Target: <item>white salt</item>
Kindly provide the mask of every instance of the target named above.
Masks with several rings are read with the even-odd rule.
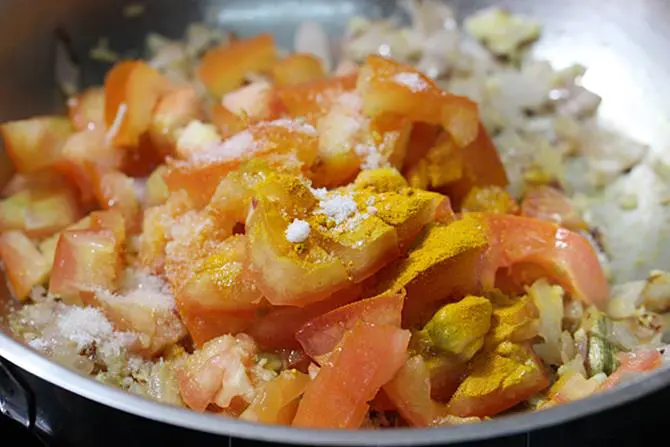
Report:
[[[403,73],[399,73],[393,76],[393,80],[397,83],[403,85],[407,87],[413,92],[418,92],[424,90],[428,88],[428,84],[420,77],[418,73],[413,73],[405,72]]]
[[[350,195],[334,195],[321,200],[319,208],[314,212],[317,214],[324,214],[334,221],[337,225],[343,222],[357,211],[357,204]]]
[[[285,232],[286,238],[289,242],[296,243],[300,243],[305,241],[308,237],[310,233],[310,227],[309,223],[303,220],[298,219],[294,219],[292,223],[289,224]]]

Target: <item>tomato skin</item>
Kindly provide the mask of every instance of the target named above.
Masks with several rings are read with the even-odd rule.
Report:
[[[327,357],[344,337],[347,331],[352,329],[360,322],[369,324],[394,326],[399,328],[401,324],[402,310],[406,294],[402,291],[398,293],[390,293],[352,303],[338,308],[312,319],[296,332],[296,337],[306,353],[314,359]]]
[[[143,61],[130,60],[118,63],[107,74],[105,79],[104,90],[105,121],[108,127],[116,130],[113,134],[113,141],[116,146],[134,148],[139,146],[140,138],[150,127],[153,112],[159,100],[170,88],[168,81],[156,70]]]
[[[91,291],[97,288],[112,291],[116,290],[117,283],[122,265],[120,248],[114,232],[108,229],[96,230],[70,230],[62,233],[58,242],[49,287],[49,292],[61,297],[67,304],[77,304],[81,302],[80,293]]]
[[[72,126],[67,118],[58,116],[44,116],[17,121],[7,122],[0,125],[0,134],[4,142],[4,147],[16,170],[20,173],[32,173],[40,171],[50,166],[57,157],[60,150],[65,141],[72,131]]]
[[[77,131],[81,131],[106,128],[105,115],[105,96],[103,88],[90,88],[76,96],[69,99],[67,103],[68,109],[68,114],[73,126]]]
[[[262,388],[245,411],[240,417],[240,419],[272,424],[281,424],[290,425],[295,413],[295,408],[289,408],[302,395],[310,380],[308,375],[295,370],[284,370],[277,377],[262,386]],[[294,410],[291,414],[285,410]]]
[[[320,117],[326,114],[342,93],[355,90],[357,77],[355,73],[345,76],[331,77],[293,85],[279,86],[274,89],[273,109],[278,113],[282,113],[292,117],[306,116],[309,121],[315,122]]]
[[[245,76],[251,72],[260,72],[269,70],[276,61],[277,53],[272,35],[262,34],[252,38],[233,42],[229,44],[225,44],[207,51],[196,71],[197,76],[208,89],[212,95],[218,97],[242,85]]]
[[[316,377],[307,387],[300,403],[293,423],[294,427],[355,429],[361,426],[369,408],[368,402],[373,399],[381,387],[392,379],[405,362],[410,335],[409,331],[390,326],[377,326],[360,324],[346,334],[336,351],[331,358],[331,362],[322,367]],[[365,359],[364,367],[361,367],[361,359]]]
[[[627,376],[631,374],[637,374],[652,371],[660,367],[662,363],[662,355],[656,350],[649,350],[649,351],[625,353],[621,353],[617,356],[621,364],[619,368],[611,374],[607,380],[601,385],[600,390],[610,390],[618,384]]]
[[[429,371],[422,357],[418,355],[408,359],[391,381],[385,385],[383,389],[403,418],[416,427],[428,427],[440,416],[446,414],[444,408],[431,399],[431,383]]]
[[[12,292],[16,298],[22,300],[28,296],[32,288],[38,285],[46,280],[49,273],[50,265],[34,244],[24,233],[17,231],[7,231],[0,234],[0,259],[4,265],[5,272]]]
[[[569,198],[560,191],[549,186],[538,186],[527,192],[521,205],[521,214],[524,216],[550,221],[558,224],[574,231],[587,229],[588,227],[584,220],[580,216],[575,206]]]
[[[485,217],[488,226],[491,247],[487,255],[487,264],[482,280],[485,288],[493,288],[496,281],[496,274],[505,273],[505,268],[513,284],[528,284],[541,277],[546,277],[560,285],[574,296],[586,303],[602,307],[606,304],[609,296],[609,286],[601,267],[596,254],[588,241],[579,235],[552,223],[536,219],[507,215],[489,215]]]
[[[362,288],[361,284],[356,284],[326,299],[304,307],[274,307],[265,316],[258,318],[247,331],[259,344],[262,348],[273,350],[278,349],[299,348],[300,344],[296,338],[296,332],[304,325],[311,320],[356,300],[361,296]]]
[[[357,87],[363,98],[363,112],[367,115],[373,117],[385,114],[396,114],[405,116],[413,121],[423,122],[441,125],[450,135],[459,147],[464,147],[476,139],[479,131],[479,114],[477,105],[467,98],[445,93],[429,78],[412,67],[377,55],[370,55],[359,72]]]
[[[320,60],[311,54],[305,53],[295,53],[276,63],[272,69],[272,74],[277,85],[288,85],[299,84],[303,82],[307,82],[322,78],[326,75],[325,71]]]
[[[516,344],[509,342],[503,342],[493,350],[480,353],[473,361],[470,367],[468,376],[463,380],[447,405],[448,414],[463,417],[485,417],[492,416],[510,408],[526,400],[549,386],[549,379],[540,360],[535,354],[531,346],[527,344]]]

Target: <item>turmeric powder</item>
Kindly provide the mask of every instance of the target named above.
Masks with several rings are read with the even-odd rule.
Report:
[[[422,331],[431,341],[434,346],[442,352],[456,356],[462,361],[468,361],[480,350],[484,343],[484,339],[491,325],[492,306],[490,301],[486,298],[474,296],[468,296],[457,302],[445,305],[437,312],[425,326]]]

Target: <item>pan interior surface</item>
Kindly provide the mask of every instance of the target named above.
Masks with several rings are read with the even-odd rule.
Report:
[[[627,173],[602,191],[602,198],[592,211],[613,252],[622,254],[612,261],[612,272],[620,282],[644,278],[651,269],[670,269],[670,230],[670,209],[663,197],[670,197],[666,177],[670,177],[670,84],[670,59],[665,56],[670,43],[670,32],[664,25],[670,17],[670,3],[653,0],[611,0],[605,9],[597,0],[456,0],[451,2],[460,18],[493,4],[535,17],[544,24],[542,38],[533,48],[538,58],[549,59],[557,68],[579,62],[588,68],[582,84],[604,98],[599,114],[603,123],[649,146],[652,162]],[[89,60],[88,52],[104,36],[113,49],[125,55],[139,57],[148,31],[178,39],[189,23],[204,22],[245,36],[272,31],[281,46],[290,47],[296,27],[305,20],[318,21],[333,37],[343,32],[348,19],[357,14],[375,18],[398,13],[396,2],[381,0],[294,0],[278,1],[256,0],[147,0],[143,14],[130,20],[121,13],[126,3],[113,0],[34,0],[29,9],[19,0],[0,1],[0,27],[8,38],[0,40],[0,60],[5,68],[0,74],[0,120],[17,119],[62,109],[62,101],[54,82],[54,30],[64,30],[71,39],[72,51],[82,67],[82,84],[99,84],[110,65]],[[310,444],[362,444],[395,445],[453,443],[505,435],[562,422],[618,405],[660,388],[670,381],[666,370],[610,393],[538,413],[504,417],[491,422],[447,429],[343,432],[328,431],[316,432],[257,425],[163,406],[103,385],[60,367],[0,333],[0,354],[30,372],[71,391],[119,409],[168,423],[214,433],[279,442]],[[618,198],[629,191],[639,191],[637,209],[633,213],[618,206]],[[12,303],[5,288],[0,291],[0,326]]]

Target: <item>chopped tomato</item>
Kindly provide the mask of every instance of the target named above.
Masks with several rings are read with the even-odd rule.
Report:
[[[344,92],[351,92],[355,89],[356,83],[356,74],[337,77],[333,77],[292,85],[282,86],[276,87],[274,92],[276,104],[273,107],[291,117],[305,117],[314,123],[319,117],[323,116],[340,97]]]
[[[19,192],[0,202],[0,231],[15,230],[21,230],[31,237],[41,238],[50,236],[78,220],[81,216],[76,196],[69,188],[56,185],[49,189],[29,189]]]
[[[103,88],[93,87],[69,99],[67,103],[70,120],[75,130],[80,131],[99,129],[103,131],[106,127],[105,114],[105,93]]]
[[[57,246],[49,287],[49,291],[55,295],[60,297],[67,303],[77,304],[81,302],[80,292],[92,292],[98,289],[114,291],[116,289],[121,267],[121,249],[112,230],[102,229],[104,230],[76,230],[63,232]]]
[[[197,69],[197,75],[213,96],[218,97],[241,86],[247,74],[268,71],[274,64],[277,56],[277,52],[272,35],[263,34],[255,37],[223,44],[208,51],[202,59],[200,65]]]
[[[176,300],[178,310],[196,344],[200,346],[210,339],[229,333],[235,333],[245,328],[239,324],[229,326],[223,323],[240,322],[246,318],[250,325],[253,321],[254,311],[260,307],[262,295],[253,282],[243,277],[247,261],[246,236],[238,235],[229,238],[222,242],[217,251],[204,260],[201,267],[197,269],[177,295]]]
[[[4,147],[17,171],[21,173],[29,173],[36,172],[50,166],[57,157],[63,144],[72,131],[72,126],[67,118],[55,116],[45,116],[25,120],[9,122],[0,125],[0,133],[4,141]]]
[[[497,274],[507,275],[509,282],[520,285],[529,284],[544,276],[560,285],[574,296],[586,303],[602,307],[608,299],[609,287],[595,252],[589,242],[581,236],[549,222],[530,218],[507,215],[490,215],[485,218],[489,228],[491,248],[487,255],[487,265],[482,278],[485,287],[490,288],[494,287]]]
[[[221,181],[228,173],[240,166],[240,163],[253,157],[267,159],[271,165],[276,161],[271,158],[273,154],[295,153],[298,165],[304,164],[306,171],[314,163],[318,148],[318,140],[315,129],[311,125],[293,120],[281,120],[254,124],[244,131],[233,136],[222,143],[207,148],[201,152],[192,155],[190,159],[173,163],[165,177],[165,181],[172,192],[181,189],[186,190],[191,198],[200,206],[205,206]],[[282,160],[277,159],[277,164],[282,165]]]
[[[104,229],[111,230],[114,234],[119,245],[120,244],[124,244],[126,239],[126,229],[124,217],[120,210],[110,209],[112,210],[100,211],[95,211],[90,214],[90,229],[95,230],[100,230]]]
[[[168,81],[156,70],[146,63],[141,61],[124,61],[115,65],[108,73],[105,79],[105,99],[105,120],[114,144],[121,147],[137,148],[140,143],[140,137],[148,131],[151,124],[153,112],[160,99],[169,89]]]
[[[325,71],[320,60],[312,54],[295,53],[283,59],[275,64],[272,68],[271,73],[277,85],[294,85],[319,79],[325,77]]]
[[[93,199],[93,179],[89,168],[92,164],[98,166],[102,169],[116,169],[121,167],[124,156],[124,151],[111,145],[106,136],[106,131],[101,126],[93,129],[74,133],[67,138],[58,157],[52,166],[73,184],[77,187],[84,203],[89,204]]]
[[[295,370],[284,370],[276,377],[262,386],[258,391],[252,402],[242,414],[239,419],[272,424],[279,424],[290,425],[296,412],[295,404],[310,382],[310,379],[308,375]]]
[[[609,377],[600,387],[601,390],[608,390],[613,388],[627,378],[632,376],[636,376],[640,373],[652,371],[660,367],[663,359],[661,354],[656,349],[651,350],[626,353],[619,353],[617,357],[620,362],[620,366]]]
[[[134,229],[139,226],[139,221],[141,210],[140,203],[133,185],[133,179],[118,171],[105,171],[96,167],[92,167],[91,171],[94,183],[94,193],[100,206],[104,209],[115,209],[121,212],[129,229]]]
[[[361,296],[362,290],[361,285],[357,284],[334,294],[328,298],[303,307],[275,307],[269,310],[267,314],[259,318],[248,328],[248,332],[263,348],[272,350],[281,349],[298,348],[300,345],[296,338],[296,332],[309,321],[333,310],[357,300]]]
[[[441,125],[451,136],[459,147],[465,147],[477,138],[479,115],[477,105],[467,98],[445,93],[429,78],[414,68],[377,55],[371,55],[367,59],[359,74],[357,89],[363,97],[363,112],[372,117],[388,114],[398,114],[415,121]]]
[[[503,214],[518,214],[519,210],[518,204],[510,194],[503,189],[497,186],[492,186],[480,187],[474,186],[466,196],[461,205],[462,211],[467,212],[487,212]]]
[[[204,412],[209,404],[214,404],[223,409],[227,408],[233,403],[235,398],[244,399],[253,394],[253,386],[248,375],[247,368],[253,363],[256,353],[256,346],[250,338],[242,334],[236,337],[225,335],[212,340],[189,356],[177,372],[180,394],[185,404],[195,411]]]
[[[178,138],[178,131],[192,121],[202,119],[204,114],[203,108],[198,95],[194,87],[188,86],[184,86],[168,92],[159,100],[153,112],[149,129],[149,133],[151,141],[156,148],[163,154],[173,154]]]
[[[297,427],[353,429],[360,427],[369,409],[368,404],[385,384],[389,382],[406,361],[410,332],[391,326],[378,326],[359,324],[346,334],[328,363],[322,366],[316,378],[307,386],[292,425]],[[361,359],[365,359],[365,363],[361,366]]]
[[[482,267],[482,256],[488,245],[486,230],[480,221],[467,216],[448,225],[429,226],[414,244],[407,256],[392,263],[375,276],[369,294],[374,295],[389,290],[398,290],[404,287],[407,292],[407,298],[403,312],[403,327],[411,327],[424,321],[434,313],[439,302],[451,297],[477,293],[480,289],[480,275]]]
[[[247,223],[247,232],[250,242],[250,256],[252,264],[252,273],[257,285],[269,302],[275,305],[287,305],[304,306],[325,299],[334,293],[351,285],[344,263],[310,239],[304,243],[303,249],[297,250],[293,243],[287,241],[285,231],[291,221],[286,218],[287,211],[259,194],[258,202]],[[305,193],[299,191],[305,187],[296,182],[296,190],[274,191],[274,193],[288,194],[287,199],[292,193],[298,198],[302,193],[314,203],[314,199],[309,192]],[[268,193],[273,193],[269,188]]]
[[[359,322],[377,325],[386,325],[400,327],[402,312],[405,296],[404,292],[398,293],[386,294],[349,304],[321,315],[309,321],[296,332],[296,338],[300,343],[306,353],[314,359],[326,359],[342,339],[347,331],[353,329]],[[318,362],[323,365],[322,361]]]
[[[418,355],[408,359],[391,381],[382,388],[403,418],[416,427],[430,427],[436,419],[447,413],[444,407],[431,399],[431,386],[430,373],[422,356]]]
[[[469,371],[469,375],[464,379],[447,405],[447,413],[461,417],[468,417],[472,416],[481,417],[493,416],[526,400],[549,386],[549,380],[539,359],[535,354],[530,346],[508,342],[503,342],[494,351],[481,353],[473,362]]]
[[[248,122],[243,118],[234,113],[221,104],[213,104],[210,115],[212,123],[217,129],[220,134],[223,138],[228,138],[243,130],[248,126]]]
[[[495,186],[503,188],[509,184],[504,167],[493,142],[481,123],[479,124],[475,139],[459,151],[462,165],[462,175],[457,181],[444,186],[441,190],[450,197],[456,208],[460,208],[462,202],[471,189],[476,186],[484,187],[489,186]]]
[[[549,186],[539,186],[531,189],[527,192],[521,205],[521,214],[524,216],[553,222],[565,227],[574,231],[587,229],[587,225],[579,213],[575,205],[567,196],[557,189]]]
[[[26,235],[19,231],[9,231],[0,234],[0,259],[2,261],[13,296],[21,300],[25,299],[29,294],[33,287],[41,284],[46,281],[49,273],[49,264],[42,254],[40,253],[35,245]]]
[[[425,156],[429,149],[436,145],[435,144],[441,131],[440,126],[421,122],[413,122],[408,144],[408,149],[405,161],[404,162],[404,169],[411,168],[421,159]]]
[[[271,108],[272,93],[271,92],[271,85],[265,81],[257,81],[226,94],[221,101],[222,106],[244,120],[251,122],[255,122],[270,118],[272,113]]]

